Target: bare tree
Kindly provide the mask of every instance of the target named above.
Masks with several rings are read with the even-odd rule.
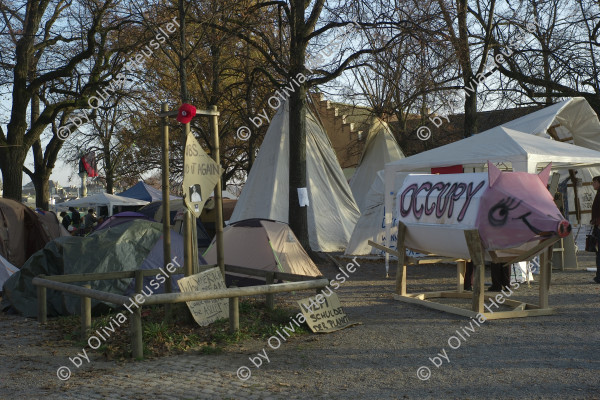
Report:
[[[34,147],[35,166],[38,170],[36,189],[40,186],[41,205],[47,207],[47,197],[43,183],[49,176],[61,144],[54,139],[44,155],[40,139],[45,130],[59,119],[65,122],[66,114],[76,109],[89,108],[88,97],[107,83],[107,77],[119,70],[120,64],[111,62],[124,50],[113,48],[113,39],[126,32],[125,26],[132,22],[114,0],[95,2],[79,2],[75,0],[29,0],[25,3],[5,1],[0,5],[1,21],[0,31],[5,34],[1,36],[3,83],[11,88],[12,95],[10,117],[6,133],[0,128],[0,166],[5,184],[4,196],[21,201],[23,165],[30,148]],[[27,123],[27,106],[33,105],[31,124]],[[40,110],[38,104],[43,104],[44,108]],[[12,69],[12,76],[7,72]]]

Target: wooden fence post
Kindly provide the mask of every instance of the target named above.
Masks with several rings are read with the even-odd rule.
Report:
[[[230,329],[230,333],[235,333],[239,331],[239,297],[229,297],[229,315]],[[237,286],[232,286],[229,288],[237,288]]]
[[[266,294],[266,306],[267,310],[272,311],[274,308],[274,294],[270,293]],[[272,272],[268,272],[266,276],[266,283],[267,285],[275,283],[274,282],[274,273]]]
[[[239,331],[239,297],[233,297],[229,299],[229,310],[230,316],[229,314],[230,324],[230,333],[235,333]]]
[[[80,296],[81,306],[81,335],[84,341],[87,337],[87,336],[91,330],[91,298],[84,296]],[[92,289],[90,284],[84,284],[83,287],[88,289]]]
[[[132,346],[132,357],[138,360],[143,360],[143,331],[142,326],[141,313],[142,305],[139,305],[134,311],[131,316],[131,323],[130,327]],[[143,285],[143,270],[135,270],[135,290],[136,294],[141,293]]]
[[[472,306],[472,310],[478,313],[484,313],[484,291],[485,265],[484,252],[480,237],[478,230],[465,230],[464,234],[475,272],[473,289]]]

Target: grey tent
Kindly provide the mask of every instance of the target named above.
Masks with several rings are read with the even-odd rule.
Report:
[[[143,220],[134,220],[127,223],[96,232],[86,237],[62,237],[48,243],[44,248],[33,255],[20,270],[11,276],[4,284],[5,296],[2,303],[3,310],[11,306],[17,311],[27,317],[37,316],[37,296],[36,289],[31,282],[34,277],[41,274],[54,275],[124,271],[130,271],[138,269],[154,269],[163,266],[162,224]],[[47,290],[48,316],[78,314],[80,309],[80,297],[51,290]],[[131,292],[132,277],[127,279],[92,281],[92,289],[118,294],[127,294]],[[171,231],[171,258],[177,260],[183,266],[183,238],[178,233]],[[173,289],[177,288],[176,281],[180,275],[173,278]],[[153,292],[162,292],[165,284],[161,284],[159,289]],[[97,306],[99,302],[92,300],[92,307]],[[199,257],[200,264],[207,264],[203,259]],[[150,277],[145,279],[145,284],[149,283]]]

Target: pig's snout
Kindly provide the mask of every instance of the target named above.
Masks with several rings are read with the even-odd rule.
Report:
[[[570,224],[567,220],[561,220],[558,224],[557,231],[558,235],[562,238],[566,237],[567,236],[571,233],[572,228]]]

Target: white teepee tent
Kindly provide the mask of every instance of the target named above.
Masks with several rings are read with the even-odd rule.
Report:
[[[353,232],[345,253],[347,255],[373,255],[382,256],[386,253],[369,245],[367,241],[371,240],[375,242],[394,249],[396,248],[397,222],[395,209],[392,210],[391,244],[387,246],[386,241],[384,197],[384,171],[382,170],[377,172],[364,201],[364,208]],[[396,178],[395,187],[400,187],[408,173],[397,173]]]
[[[306,120],[306,138],[307,142],[306,155],[307,190],[309,203],[308,208],[308,226],[310,247],[315,251],[343,251],[346,247],[355,225],[360,215],[359,211],[327,135],[312,113],[308,110]],[[287,101],[278,110],[273,118],[265,136],[263,143],[230,219],[230,223],[253,218],[269,219],[288,223],[289,189],[289,108]]]
[[[352,193],[362,214],[366,211],[366,205],[367,195],[371,186],[377,179],[377,175],[378,171],[383,170],[386,163],[405,158],[389,127],[384,121],[378,118],[373,118],[359,165],[356,170],[349,183]]]

